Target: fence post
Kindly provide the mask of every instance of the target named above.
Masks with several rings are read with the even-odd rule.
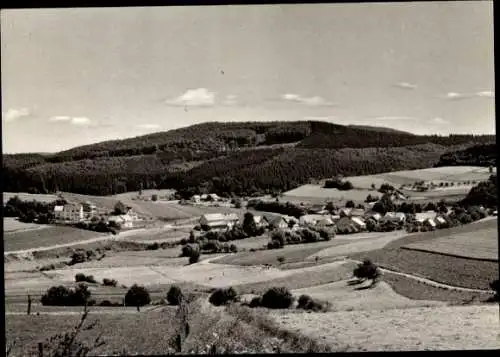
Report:
[[[32,302],[31,297],[28,293],[28,300],[27,315],[30,315],[31,311],[31,306]]]

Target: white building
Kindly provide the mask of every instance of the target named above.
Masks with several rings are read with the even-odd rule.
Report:
[[[69,223],[76,223],[81,222],[84,218],[84,212],[82,204],[69,203],[62,206],[54,206],[54,212],[55,220],[60,222]]]
[[[212,214],[205,214],[201,216],[199,222],[201,226],[206,226],[212,229],[230,229],[239,222],[239,217],[234,213],[227,214],[221,213],[214,213]]]

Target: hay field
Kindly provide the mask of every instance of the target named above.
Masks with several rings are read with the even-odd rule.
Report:
[[[17,196],[22,200],[27,201],[34,201],[32,200],[49,203],[54,201],[58,199],[57,195],[47,194],[31,194],[22,192],[18,193],[14,192],[3,192],[3,199],[4,205],[6,204],[9,199],[14,197]]]
[[[101,233],[65,226],[50,226],[49,228],[15,232],[5,232],[4,237],[4,250],[5,252],[29,249],[33,249],[46,247],[54,245],[71,243],[94,238],[104,237],[109,234]]]
[[[11,233],[30,230],[41,229],[46,228],[51,226],[48,225],[44,225],[33,223],[24,223],[19,221],[15,218],[11,217],[4,217],[3,220],[3,229],[4,233]]]
[[[500,349],[500,340],[498,336],[498,306],[447,306],[419,307],[403,309],[387,309],[364,311],[348,311],[330,312],[318,314],[273,312],[270,314],[281,327],[301,332],[330,344],[338,344],[347,346],[347,352],[378,351],[469,349]]]
[[[332,311],[364,310],[362,311],[401,308],[406,308],[420,306],[441,306],[445,304],[444,302],[417,300],[412,300],[396,293],[389,284],[383,281],[379,282],[375,287],[368,289],[364,288],[368,284],[360,285],[348,285],[348,280],[341,281],[294,290],[291,291],[297,297],[303,294],[306,294],[314,298],[330,302]]]
[[[419,250],[437,253],[449,254],[461,257],[477,259],[485,259],[494,261],[498,261],[498,232],[495,226],[487,229],[481,229],[474,232],[457,234],[442,237],[431,240],[406,245],[402,248],[408,249]]]

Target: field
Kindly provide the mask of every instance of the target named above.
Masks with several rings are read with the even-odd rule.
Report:
[[[42,202],[48,202],[46,203],[52,202],[58,199],[59,198],[55,195],[49,194],[37,194],[21,193],[3,192],[3,199],[4,205],[6,204],[9,199],[18,196],[21,200],[30,201],[34,200]]]
[[[11,233],[32,230],[37,229],[41,229],[49,227],[48,225],[42,225],[34,223],[25,223],[21,222],[14,218],[10,217],[4,217],[3,220],[3,229],[4,233]]]
[[[465,233],[448,236],[418,243],[409,244],[403,247],[406,249],[416,250],[453,255],[459,257],[489,260],[494,261],[498,261],[498,232],[495,226],[491,228],[479,230],[473,234]]]
[[[79,241],[107,236],[108,234],[90,231],[64,226],[50,226],[50,227],[43,229],[15,232],[10,233],[6,232],[4,234],[4,251],[7,252],[28,249],[35,249],[60,244],[65,244]]]
[[[307,184],[284,193],[283,200],[287,200],[295,203],[306,201],[313,203],[323,203],[327,201],[331,201],[339,203],[351,200],[357,203],[363,203],[368,194],[379,196],[382,194],[371,188],[373,183],[377,189],[384,183],[392,185],[398,189],[402,185],[412,184],[418,181],[434,182],[436,184],[443,182],[447,182],[460,183],[460,186],[440,188],[431,191],[423,192],[419,192],[403,189],[402,192],[409,197],[409,201],[432,200],[437,200],[442,198],[453,199],[459,199],[466,195],[475,184],[474,183],[464,184],[465,181],[483,181],[488,179],[490,175],[488,168],[469,166],[456,166],[451,167],[443,167],[415,170],[391,172],[373,175],[357,176],[345,177],[345,180],[349,181],[353,184],[354,189],[346,191],[342,191],[335,189],[323,188],[324,182],[320,184]]]

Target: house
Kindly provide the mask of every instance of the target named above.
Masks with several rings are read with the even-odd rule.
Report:
[[[358,230],[365,230],[366,228],[366,224],[363,218],[361,217],[351,217],[351,219],[354,223]]]
[[[445,217],[441,216],[443,215],[438,215],[437,217],[436,215],[435,221],[436,223],[438,228],[444,227],[448,226],[448,222]]]
[[[382,219],[382,215],[380,213],[373,211],[368,211],[365,215],[364,217],[366,220],[371,219],[375,221],[377,223]]]
[[[259,228],[267,228],[269,225],[268,219],[264,216],[253,216],[254,221],[258,229]]]
[[[323,218],[317,221],[316,222],[316,226],[321,227],[330,227],[335,225],[334,221],[329,217],[328,216],[324,216]]]
[[[111,216],[108,218],[108,222],[113,222],[123,228],[133,228],[134,224],[132,218],[126,214],[122,215],[115,215]]]
[[[191,197],[191,201],[195,203],[200,203],[201,199],[201,196],[199,195],[194,195]]]
[[[76,223],[81,222],[84,218],[84,213],[83,206],[80,204],[72,203],[68,203],[64,205],[59,205],[54,207],[54,216],[56,221],[64,222],[69,223]]]
[[[325,205],[321,204],[314,204],[310,206],[308,210],[312,213],[318,213],[325,210]]]
[[[88,219],[92,217],[97,216],[97,206],[91,202],[89,201],[85,201],[82,205],[84,214],[84,218]]]
[[[363,209],[357,208],[342,208],[341,210],[340,208],[339,215],[342,217],[346,216],[347,217],[362,217],[365,215],[365,211]]]
[[[435,218],[428,218],[423,221],[423,226],[426,226],[434,229],[435,227],[436,229],[437,225]]]
[[[341,208],[339,211],[339,216],[342,217],[349,217],[351,213],[352,209],[350,208]]]
[[[298,220],[294,217],[286,215],[283,215],[282,217],[287,224],[289,228],[294,226],[298,224]]]
[[[415,220],[420,223],[422,224],[423,223],[428,219],[433,219],[437,216],[436,212],[432,211],[426,211],[428,212],[416,213],[415,216]]]
[[[284,217],[280,216],[276,217],[275,217],[269,220],[269,226],[274,229],[285,229],[289,228],[288,223],[288,222]]]
[[[400,212],[387,212],[382,219],[382,221],[389,221],[395,223],[400,223],[405,221],[406,220],[406,216],[404,213]]]
[[[324,216],[322,215],[308,214],[310,215],[304,215],[299,218],[299,224],[302,226],[312,226],[316,225],[317,221],[318,221],[324,218]]]
[[[212,214],[205,214],[201,216],[199,222],[201,226],[206,226],[212,229],[231,229],[239,221],[239,217],[233,213],[228,214],[220,213],[214,213]]]
[[[344,216],[336,223],[336,226],[337,232],[342,233],[355,233],[359,232],[359,229],[357,225],[350,217]]]

